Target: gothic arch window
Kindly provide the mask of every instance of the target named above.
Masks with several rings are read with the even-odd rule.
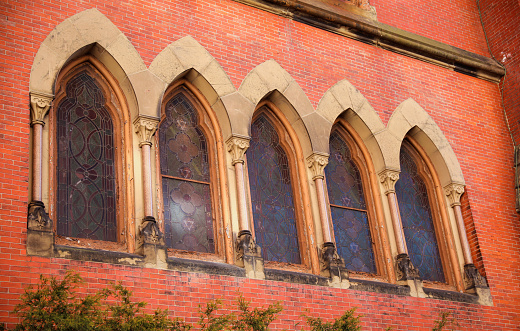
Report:
[[[406,139],[402,145],[400,152],[400,158],[401,172],[395,186],[405,239],[412,264],[418,269],[421,279],[429,281],[446,282],[441,253],[439,246],[441,229],[438,218],[435,194],[432,189],[433,185],[432,175],[422,158],[412,145]]]
[[[168,248],[173,252],[192,252],[214,254],[221,254],[223,250],[223,245],[217,234],[220,230],[220,209],[218,183],[216,134],[218,130],[208,116],[207,111],[198,100],[192,91],[184,85],[177,85],[169,88],[165,95],[162,116],[158,131],[159,162],[162,197],[162,221],[164,225],[165,241]]]
[[[370,220],[374,217],[374,213],[371,209],[373,205],[367,171],[366,162],[357,145],[342,125],[338,124],[333,128],[329,142],[330,155],[328,164],[325,168],[327,190],[336,247],[339,255],[344,259],[347,269],[356,272],[364,272],[372,274],[378,274],[378,261],[375,246],[375,230]]]
[[[52,210],[51,215],[56,221],[56,232],[59,237],[68,237],[124,243],[128,232],[123,222],[125,212],[124,193],[122,189],[122,176],[120,170],[124,157],[123,153],[122,106],[106,69],[94,59],[88,57],[72,62],[63,72],[58,79],[55,106],[51,115],[51,136],[56,137],[49,142],[54,156],[51,160],[51,187],[56,188],[50,191]]]
[[[263,106],[256,112],[251,125],[251,139],[250,146],[247,151],[247,161],[255,237],[257,242],[262,249],[263,258],[268,261],[298,264],[303,264],[302,253],[302,214],[300,201],[299,182],[297,177],[293,143],[279,120],[267,106]]]

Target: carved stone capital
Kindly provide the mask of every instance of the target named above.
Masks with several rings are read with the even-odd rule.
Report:
[[[52,95],[42,94],[44,93],[30,92],[31,116],[31,125],[38,124],[45,125],[44,119],[52,103],[53,97]]]
[[[488,286],[485,278],[481,275],[477,269],[474,264],[466,264],[464,267],[464,282],[465,290],[471,293],[475,293],[476,288],[487,288]]]
[[[308,166],[311,170],[313,176],[312,179],[314,180],[318,178],[324,179],[324,169],[328,162],[329,155],[328,154],[320,153],[314,153],[307,157],[307,164]]]
[[[152,145],[152,138],[156,131],[158,127],[159,119],[157,118],[145,115],[139,115],[134,121],[135,132],[138,134],[140,140],[139,147],[141,147],[144,145]]]
[[[451,208],[452,207],[462,204],[460,202],[461,195],[464,193],[465,188],[464,185],[451,183],[444,188],[444,191],[449,200]]]
[[[396,271],[398,283],[399,282],[410,280],[420,279],[418,271],[413,265],[407,253],[397,255],[397,266]]]
[[[232,165],[235,165],[237,163],[244,163],[244,155],[246,151],[250,145],[250,137],[240,136],[234,135],[228,139],[226,143],[228,152],[230,152],[232,156]]]
[[[384,193],[388,195],[390,193],[395,193],[395,184],[399,178],[399,171],[388,169],[386,169],[379,173],[379,177],[380,181],[383,185],[384,189]]]

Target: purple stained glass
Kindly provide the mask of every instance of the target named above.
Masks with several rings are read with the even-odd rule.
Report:
[[[413,158],[406,149],[402,147],[400,153],[401,173],[395,187],[398,200],[404,233],[410,258],[414,266],[417,268],[422,279],[426,280],[444,282],[445,280],[437,243],[436,235],[426,186],[418,171],[417,166]]]
[[[295,209],[291,181],[289,162],[286,153],[280,143],[277,132],[266,116],[262,114],[252,123],[250,146],[247,151],[248,167],[256,240],[262,249],[262,253],[265,260],[299,264],[301,262],[295,214]]]
[[[331,213],[338,254],[345,260],[346,266],[349,270],[375,273],[377,272],[373,250],[370,230],[360,172],[352,159],[350,150],[336,130],[330,136],[330,155],[329,162],[325,169],[329,199],[331,206]]]
[[[159,128],[159,142],[164,206],[165,234],[166,245],[171,248],[192,251],[214,253],[215,249],[210,187],[210,175],[206,139],[198,125],[198,114],[191,102],[182,93],[178,93],[172,99],[167,102],[165,109],[165,117]]]
[[[66,236],[111,241],[117,241],[117,229],[115,205],[116,193],[114,158],[114,149],[113,124],[105,105],[105,99],[101,90],[96,81],[84,70],[66,84],[66,96],[60,103],[57,110],[57,145],[58,151],[57,174],[58,189],[57,214],[57,234]]]

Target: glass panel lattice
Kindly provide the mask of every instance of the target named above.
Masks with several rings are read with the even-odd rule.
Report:
[[[422,279],[426,280],[444,282],[445,279],[439,253],[435,231],[426,186],[418,172],[417,166],[413,158],[405,148],[401,148],[400,157],[401,172],[395,187],[398,200],[404,233],[410,258],[414,266],[417,268]]]
[[[260,115],[252,124],[251,133],[252,139],[247,151],[248,167],[256,240],[262,249],[262,253],[265,260],[300,264],[301,262],[296,224],[295,211],[288,156],[280,144],[278,135],[274,127],[264,115]]]
[[[215,249],[210,188],[210,174],[206,139],[198,124],[198,114],[191,102],[180,92],[174,96],[165,106],[165,117],[159,128],[160,165],[162,177],[166,245],[170,248],[201,252],[214,253]]]
[[[101,90],[94,79],[86,72],[82,72],[67,83],[66,90],[66,98],[60,102],[57,112],[57,145],[58,153],[57,171],[58,193],[57,213],[58,217],[57,226],[58,235],[110,241],[117,241],[117,232],[115,204],[116,194],[115,181],[113,124],[110,116],[105,106],[105,99]]]
[[[330,143],[330,155],[329,162],[325,169],[329,199],[331,206],[331,214],[338,253],[345,261],[348,270],[377,273],[368,219],[360,172],[352,159],[350,150],[339,134],[335,131],[331,134]]]

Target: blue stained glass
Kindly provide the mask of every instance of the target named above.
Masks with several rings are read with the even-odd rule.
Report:
[[[330,155],[329,162],[325,169],[329,199],[331,206],[331,214],[338,253],[345,261],[347,269],[357,271],[373,273],[377,272],[373,250],[368,218],[362,184],[361,175],[356,165],[352,159],[350,150],[337,131],[331,133],[330,144]]]
[[[404,233],[409,255],[413,265],[417,268],[422,279],[425,280],[445,282],[445,279],[439,252],[426,185],[420,176],[417,169],[417,165],[407,149],[402,147],[400,153],[400,158],[401,170],[400,177],[395,186]]]
[[[289,162],[286,153],[280,144],[277,132],[266,116],[262,114],[252,123],[251,133],[252,137],[250,145],[247,151],[248,167],[256,240],[262,249],[264,260],[301,264],[298,238],[296,224],[295,211],[291,181]]]
[[[59,103],[57,111],[57,146],[58,150],[57,171],[58,197],[57,210],[57,231],[59,235],[100,240],[117,241],[117,231],[115,205],[115,184],[113,124],[105,104],[105,99],[102,92],[95,79],[90,76],[87,72],[83,70],[66,84],[66,97]]]

